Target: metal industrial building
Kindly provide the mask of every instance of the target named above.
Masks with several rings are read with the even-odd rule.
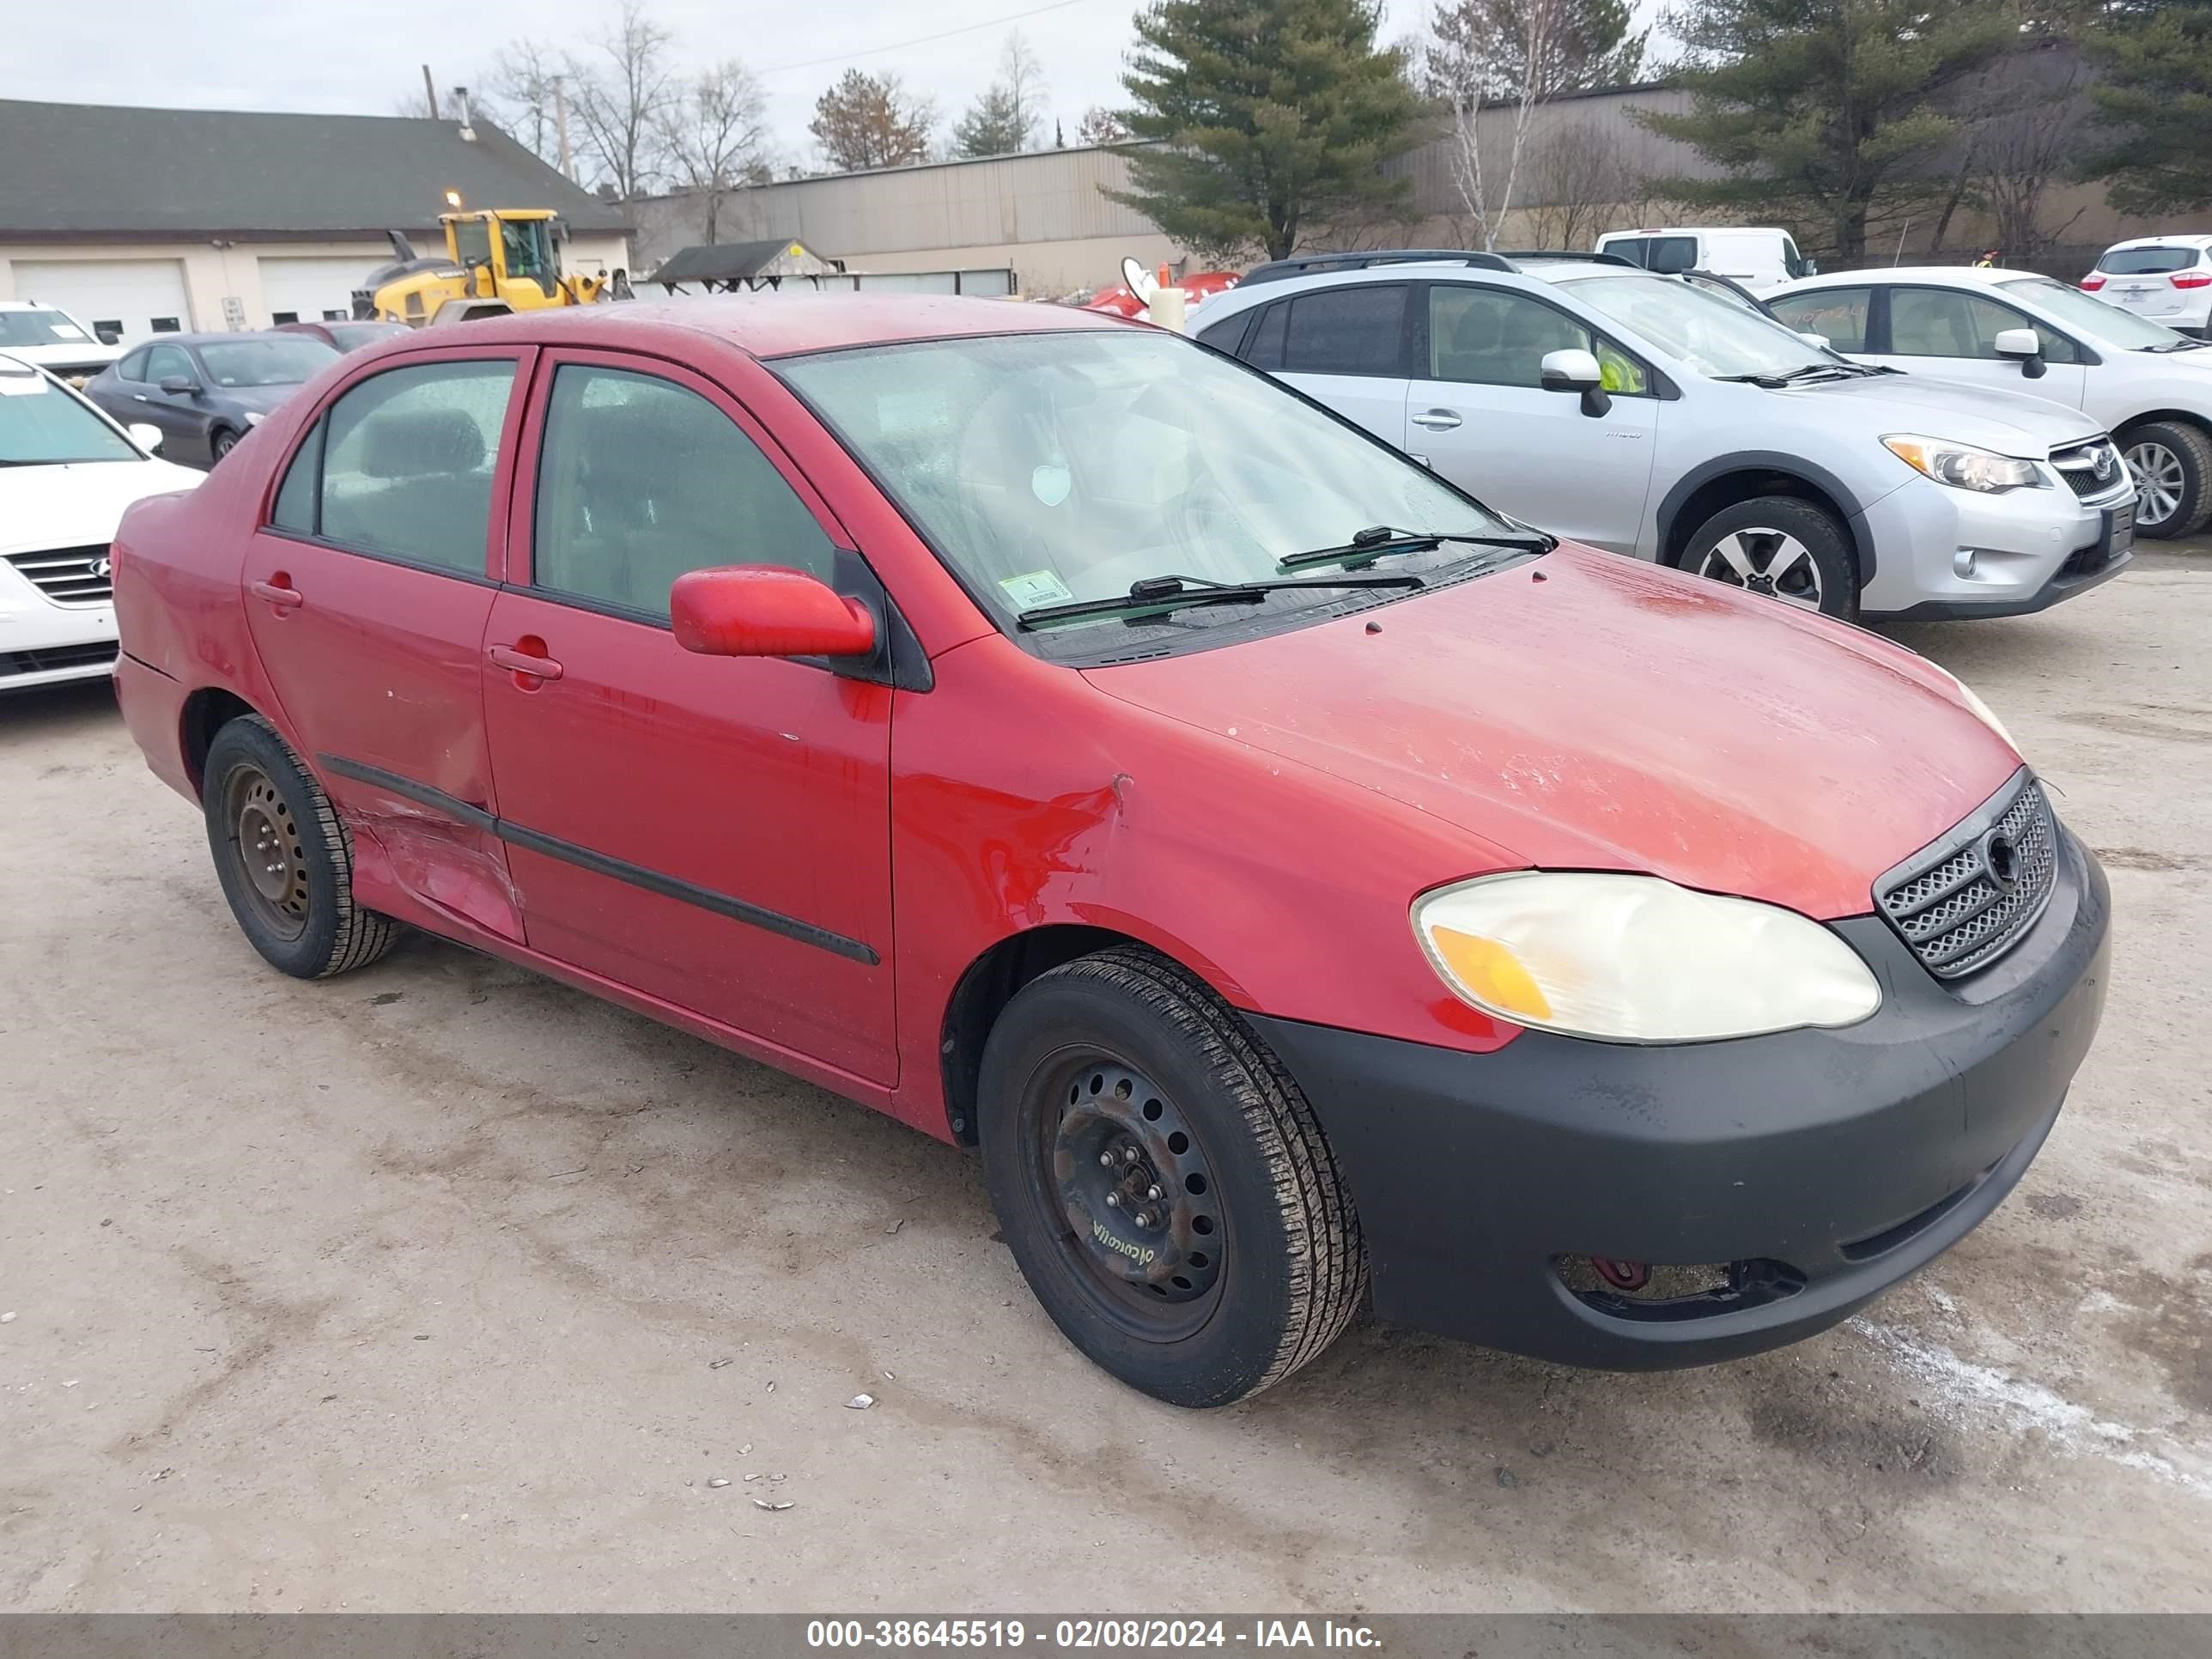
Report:
[[[466,135],[455,122],[418,118],[167,110],[0,100],[0,296],[55,304],[133,343],[152,333],[266,326],[273,322],[347,315],[351,291],[372,267],[392,258],[386,230],[406,232],[426,253],[442,244],[437,218],[450,188],[472,207],[553,208],[570,228],[569,267],[599,275],[629,267],[626,215],[572,183],[487,123]]]

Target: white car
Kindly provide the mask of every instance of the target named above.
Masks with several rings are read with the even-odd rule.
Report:
[[[1801,276],[1817,274],[1817,264],[1801,256],[1788,230],[1777,227],[1677,227],[1607,234],[1597,240],[1595,252],[1620,258],[1658,274],[1671,275],[1691,270],[1711,271],[1730,278],[1755,292],[1762,292]]]
[[[2193,535],[2212,517],[2212,346],[2035,273],[1998,268],[1877,269],[1826,276],[1794,283],[1767,298],[1769,311],[1790,327],[1818,334],[1853,360],[1994,390],[2022,392],[2078,407],[2113,434],[2137,482],[2136,529],[2144,537]]]
[[[56,307],[21,301],[0,301],[0,352],[43,368],[78,386],[121,357],[122,349],[113,338],[103,338],[73,315]]]
[[[46,370],[0,355],[0,693],[112,673],[118,646],[112,597],[110,543],[125,509],[143,498],[195,487],[203,475],[153,457],[150,452],[161,434],[150,426],[125,429]]]
[[[1211,302],[1194,331],[1201,343],[1236,356],[1417,458],[1477,498],[1544,531],[1841,617],[1983,617],[2025,615],[2075,598],[2119,574],[2131,560],[2133,493],[2118,453],[2094,418],[2035,397],[2001,396],[1855,365],[1784,327],[1731,291],[1609,264],[1408,250],[1275,261]]]
[[[2136,239],[2114,245],[2101,255],[2094,270],[2081,279],[2080,287],[2110,304],[2184,332],[2203,337],[2212,328],[2212,235],[2171,235]]]

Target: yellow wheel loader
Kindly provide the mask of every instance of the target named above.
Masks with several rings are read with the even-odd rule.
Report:
[[[396,258],[372,270],[351,297],[355,319],[396,321],[417,326],[512,311],[592,303],[609,296],[606,278],[560,272],[565,235],[562,222],[550,210],[459,210],[440,215],[446,242],[446,258],[421,258],[403,233],[388,232]]]

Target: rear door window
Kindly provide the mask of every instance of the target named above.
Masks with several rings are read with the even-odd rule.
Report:
[[[1838,352],[1853,353],[1867,351],[1867,326],[1872,294],[1870,288],[1840,288],[1817,290],[1769,301],[1769,307],[1777,319],[1796,331],[1821,335]]]
[[[1245,350],[1245,360],[1255,368],[1268,371],[1280,370],[1284,366],[1285,345],[1290,306],[1287,301],[1279,301],[1267,307]]]
[[[1403,374],[1408,289],[1403,284],[1351,284],[1300,295],[1291,301],[1282,368],[1291,373],[1385,377]]]
[[[408,562],[481,577],[486,573],[490,499],[514,364],[505,359],[472,359],[410,366],[377,374],[347,391],[328,411],[319,493],[319,532],[325,540]]]

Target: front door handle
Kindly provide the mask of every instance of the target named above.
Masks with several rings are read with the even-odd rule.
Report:
[[[1435,408],[1408,416],[1413,423],[1432,431],[1446,430],[1456,428],[1462,424],[1462,417],[1454,410],[1442,408]]]
[[[543,654],[542,643],[533,641],[519,642],[519,647],[494,646],[489,648],[488,656],[492,664],[522,677],[541,681],[559,680],[564,671],[560,662]],[[538,651],[521,649],[520,645],[538,645]]]
[[[273,605],[281,611],[301,607],[304,603],[303,594],[289,585],[289,578],[280,571],[272,580],[252,581],[248,588],[252,596]]]

